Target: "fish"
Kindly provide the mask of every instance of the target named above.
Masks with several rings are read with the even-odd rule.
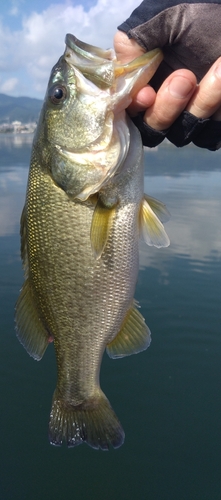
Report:
[[[49,442],[60,447],[65,442],[69,448],[85,443],[95,449],[107,450],[123,445],[125,435],[121,424],[100,386],[100,368],[105,349],[110,358],[116,359],[143,351],[150,345],[151,335],[134,297],[139,265],[139,239],[141,235],[149,245],[168,246],[169,240],[162,223],[168,218],[168,212],[164,204],[144,194],[143,149],[140,134],[125,111],[135,94],[152,76],[162,59],[162,52],[158,48],[125,65],[117,61],[113,49],[104,50],[80,41],[73,35],[67,33],[65,51],[52,69],[43,105],[33,141],[25,205],[21,217],[21,254],[24,272],[24,282],[15,307],[16,335],[29,355],[38,361],[42,358],[48,345],[53,342],[57,363],[57,384],[53,397],[49,425]]]

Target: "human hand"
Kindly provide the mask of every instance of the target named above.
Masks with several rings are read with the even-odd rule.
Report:
[[[194,74],[190,71],[186,69],[179,69],[170,74],[163,83],[157,93],[149,85],[139,91],[128,109],[129,115],[134,116],[141,111],[145,111],[143,119],[146,124],[153,129],[160,131],[170,128],[174,122],[185,109],[197,118],[206,119],[210,117],[214,120],[221,120],[221,56],[213,65],[198,85]],[[128,62],[144,53],[144,49],[133,39],[129,39],[124,32],[119,31],[115,34],[114,41],[114,46],[117,59],[124,63]]]

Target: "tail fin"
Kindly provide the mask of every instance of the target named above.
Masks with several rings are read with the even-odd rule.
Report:
[[[51,444],[56,445],[60,445],[65,441],[69,447],[73,447],[85,442],[94,449],[108,450],[111,444],[115,448],[120,447],[124,441],[124,432],[119,421],[116,416],[108,400],[101,391],[94,397],[77,406],[72,405],[69,403],[58,399],[55,390],[50,417],[49,428],[49,439]]]

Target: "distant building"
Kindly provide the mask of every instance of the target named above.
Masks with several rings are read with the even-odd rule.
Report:
[[[29,123],[25,124],[19,121],[14,121],[11,123],[6,123],[0,124],[0,133],[32,133],[34,132],[36,127],[36,123],[34,122]]]

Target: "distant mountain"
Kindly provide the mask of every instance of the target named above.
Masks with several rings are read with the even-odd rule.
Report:
[[[14,121],[19,121],[24,123],[37,122],[39,115],[42,105],[42,101],[38,99],[26,97],[13,97],[0,93],[0,124],[5,123],[11,123]]]

